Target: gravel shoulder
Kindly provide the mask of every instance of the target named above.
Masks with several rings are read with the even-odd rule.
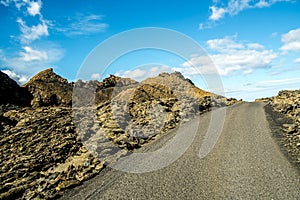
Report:
[[[283,125],[293,123],[293,120],[289,118],[285,115],[281,113],[274,111],[274,109],[269,105],[267,105],[264,107],[267,119],[269,123],[269,126],[272,132],[272,135],[275,140],[279,146],[282,152],[290,162],[298,171],[300,174],[300,165],[299,154],[294,154],[292,153],[294,148],[292,143],[291,145],[291,136],[283,130]]]

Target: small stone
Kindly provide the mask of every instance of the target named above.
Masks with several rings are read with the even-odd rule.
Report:
[[[289,134],[292,134],[296,132],[297,132],[296,128],[290,127],[285,131]]]
[[[295,124],[285,124],[281,125],[283,126],[285,132],[289,133],[287,134],[292,134],[296,132],[297,132],[297,125]]]
[[[280,117],[275,120],[278,122],[283,122],[284,119]]]
[[[83,165],[85,166],[83,167],[89,167],[91,163],[91,160],[90,159],[86,159]]]
[[[285,128],[295,128],[296,125],[294,124],[283,124],[282,126]]]

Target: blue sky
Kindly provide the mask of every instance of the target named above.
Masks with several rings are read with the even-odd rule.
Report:
[[[171,29],[186,35],[199,43],[213,62],[222,80],[226,96],[252,100],[256,98],[276,95],[279,90],[286,89],[300,89],[300,0],[237,0],[221,1],[217,0],[209,1],[190,0],[180,1],[137,0],[119,1],[90,0],[86,1],[78,0],[67,1],[63,0],[0,0],[0,42],[0,69],[21,83],[25,82],[33,75],[43,69],[51,67],[59,74],[71,81],[76,80],[80,67],[88,55],[95,47],[114,35],[131,29],[147,27],[157,27]],[[198,55],[190,55],[189,59],[185,60],[167,52],[155,50],[143,50],[129,53],[117,59],[101,74],[95,73],[91,75],[92,79],[102,79],[110,73],[129,77],[140,80],[148,76],[154,76],[163,71],[169,72],[176,70],[190,78],[201,88],[208,89],[201,77],[201,73],[208,73],[210,66]],[[201,68],[200,72],[191,69],[191,65]]]

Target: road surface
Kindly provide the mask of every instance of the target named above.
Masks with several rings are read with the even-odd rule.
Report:
[[[204,139],[210,120],[210,113],[205,113],[195,120],[200,120],[200,125],[195,138],[191,146],[180,158],[170,165],[162,169],[153,172],[145,173],[126,173],[111,169],[106,169],[98,176],[86,182],[82,185],[66,192],[62,199],[180,199],[300,199],[300,175],[283,154],[272,136],[262,103],[243,103],[227,108],[225,121],[222,133],[212,151],[205,158],[199,159],[199,151]],[[153,144],[156,145],[161,145],[164,141]],[[190,131],[187,124],[186,131]]]

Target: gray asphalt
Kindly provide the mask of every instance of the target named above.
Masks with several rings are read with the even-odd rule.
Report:
[[[204,141],[211,117],[211,112],[206,113],[186,124],[184,128],[188,132],[190,127],[189,123],[194,123],[200,119],[200,125],[193,143],[181,157],[169,166],[156,171],[145,173],[126,173],[107,168],[98,176],[86,182],[82,185],[66,192],[62,199],[300,199],[300,174],[290,163],[281,151],[272,135],[263,107],[263,103],[243,103],[227,108],[225,121],[222,133],[212,151],[205,158],[199,159],[199,150]],[[152,144],[153,148],[164,145],[171,138],[172,134]]]

